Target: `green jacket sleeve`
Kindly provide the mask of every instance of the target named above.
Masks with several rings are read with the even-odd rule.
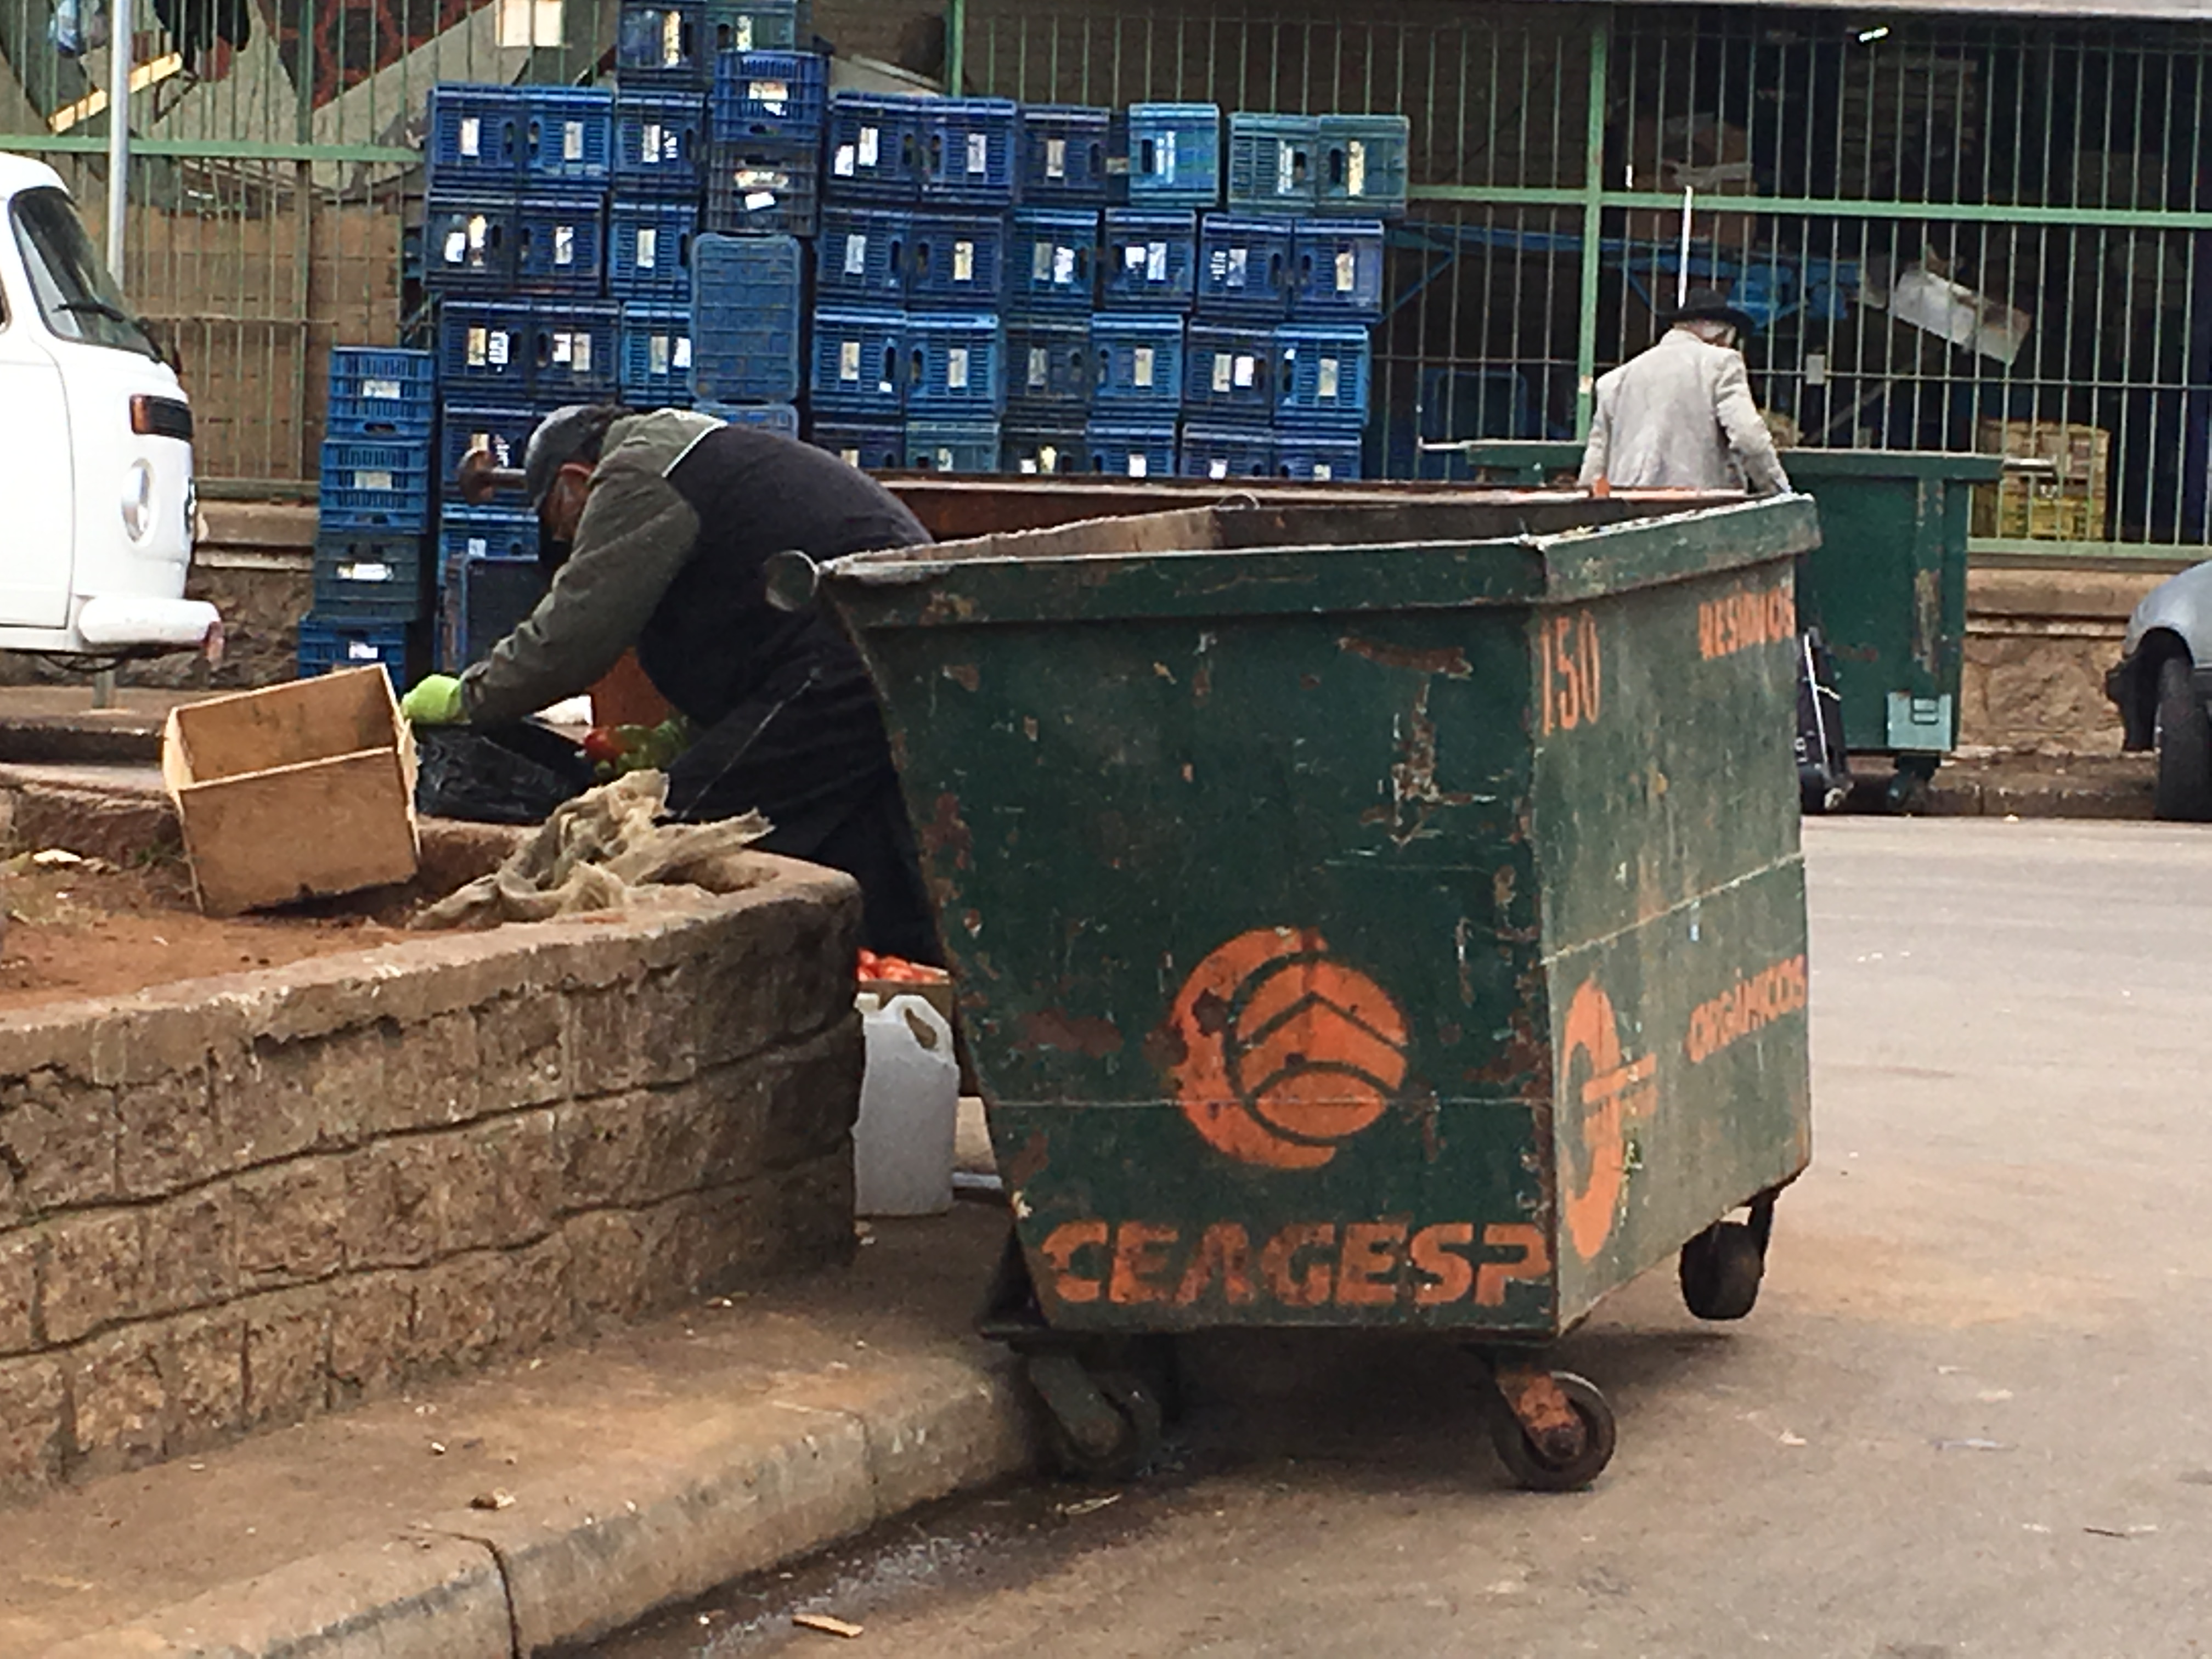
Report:
[[[538,606],[489,655],[460,677],[465,718],[476,725],[506,725],[589,688],[635,642],[653,612],[694,550],[700,525],[690,507],[659,472],[617,455],[595,477],[569,558]]]

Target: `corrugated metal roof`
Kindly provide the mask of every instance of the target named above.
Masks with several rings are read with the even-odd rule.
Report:
[[[1873,13],[1910,12],[1932,15],[1999,18],[2007,16],[2101,20],[2156,21],[2179,23],[2212,22],[2212,0],[1856,0],[1840,5],[1837,0],[1706,0],[1706,3],[1758,5],[1769,9],[1826,10],[1845,20]],[[1628,4],[1681,4],[1683,0],[1621,0]]]

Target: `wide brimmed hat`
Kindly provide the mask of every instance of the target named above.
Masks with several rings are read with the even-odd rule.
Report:
[[[1748,313],[1731,304],[1726,295],[1717,289],[1709,288],[1692,289],[1680,306],[1663,316],[1668,325],[1686,322],[1715,321],[1726,323],[1744,333],[1753,332],[1754,322]]]

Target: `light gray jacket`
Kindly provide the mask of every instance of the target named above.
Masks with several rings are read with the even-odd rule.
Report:
[[[1598,380],[1593,425],[1579,478],[1586,488],[1602,477],[1615,488],[1750,489],[1758,495],[1787,492],[1791,486],[1750,391],[1742,356],[1735,349],[1711,344],[1680,327],[1670,330],[1656,346]]]

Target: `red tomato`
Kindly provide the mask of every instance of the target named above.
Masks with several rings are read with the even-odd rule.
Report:
[[[619,760],[625,752],[625,747],[613,728],[600,726],[592,728],[586,735],[582,742],[583,750],[586,757],[596,763],[608,763]]]

